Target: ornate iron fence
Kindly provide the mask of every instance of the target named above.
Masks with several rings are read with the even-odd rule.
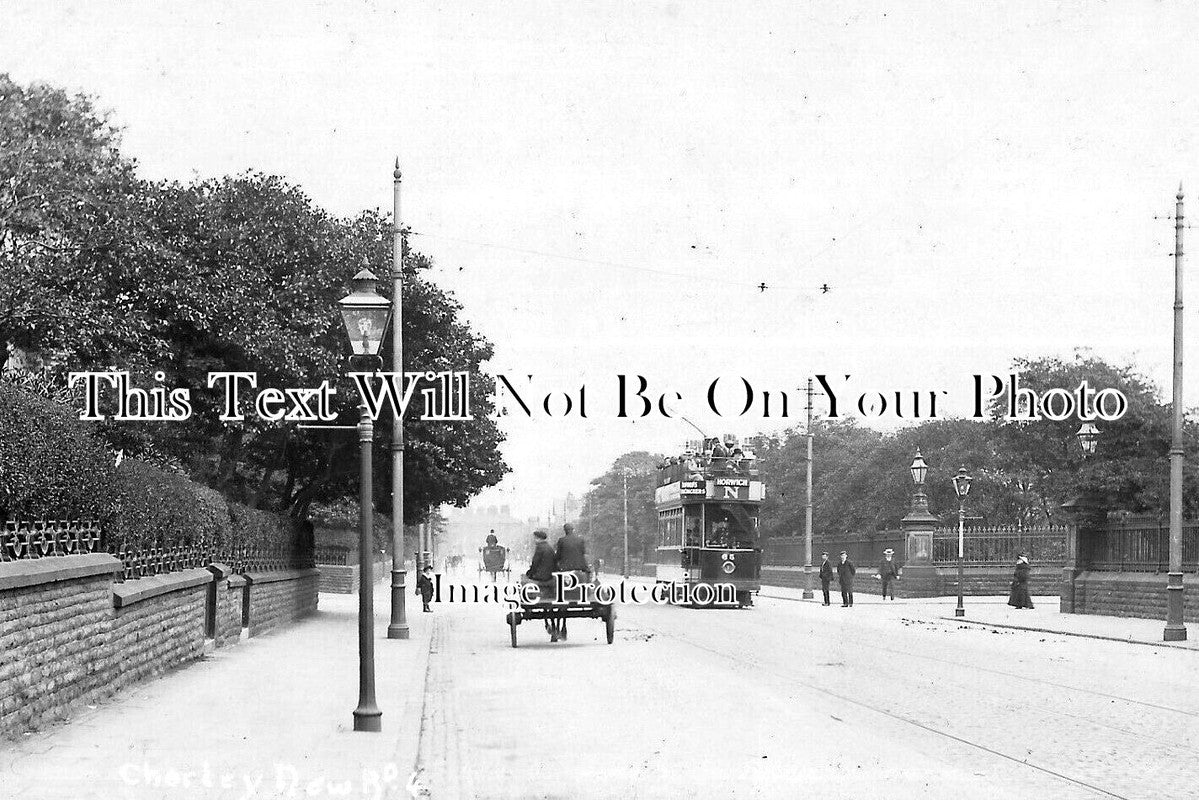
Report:
[[[1081,541],[1084,559],[1089,569],[1099,571],[1167,572],[1169,565],[1169,527],[1167,518],[1146,518],[1142,517],[1110,522],[1084,534]],[[1182,565],[1185,572],[1199,571],[1199,522],[1184,522],[1182,530]]]
[[[131,548],[122,543],[107,541],[100,523],[95,520],[9,520],[0,529],[0,562],[65,556],[106,551],[120,560],[124,566],[119,580],[129,580],[205,566],[217,561],[225,563],[238,573],[307,568],[316,564],[312,553],[282,545],[219,547],[204,541],[167,547]]]
[[[314,554],[315,562],[319,564],[338,565],[343,566],[350,565],[350,560],[352,555],[356,555],[352,549],[347,547],[333,546],[323,546],[315,548]]]
[[[103,533],[99,522],[94,520],[78,520],[64,521],[44,520],[11,520],[6,522],[0,532],[0,561],[9,561],[81,554],[100,551]]]
[[[1042,565],[1063,564],[1065,560],[1067,528],[1063,526],[1050,526],[1031,528],[1016,526],[991,526],[982,528],[966,528],[963,543],[963,563],[971,565],[1011,565],[1020,553],[1026,554],[1032,563]],[[937,564],[956,564],[958,551],[958,530],[954,527],[935,530],[933,541],[933,561]]]

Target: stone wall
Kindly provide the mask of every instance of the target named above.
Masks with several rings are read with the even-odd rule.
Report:
[[[358,565],[317,564],[320,574],[320,591],[329,593],[352,594],[358,592],[359,576],[359,569]],[[374,583],[390,578],[391,560],[375,561],[373,568],[373,575]]]
[[[113,666],[112,686],[114,690],[131,683],[135,683],[201,657],[205,647],[206,603],[213,574],[206,569],[192,569],[118,584],[112,588],[114,611],[107,649],[117,661]]]
[[[231,575],[221,565],[162,574],[117,583],[123,564],[108,554],[94,553],[0,562],[0,740],[68,716],[79,704],[96,702],[126,686],[199,659],[209,646],[230,646],[240,639],[245,622],[255,636],[316,611],[319,575],[315,569],[259,573],[251,576]]]
[[[234,574],[225,579],[215,581],[216,607],[214,642],[216,647],[230,646],[239,642],[242,632],[246,582],[244,576]]]
[[[1166,620],[1166,575],[1162,573],[1110,572],[1090,571],[1080,573],[1074,580],[1074,613],[1081,613]],[[1194,574],[1184,576],[1185,595],[1191,595],[1184,601],[1184,621],[1191,623],[1199,623],[1199,600],[1194,599],[1199,591],[1199,582]]]
[[[66,716],[73,702],[86,702],[107,695],[115,666],[107,646],[113,615],[111,586],[114,573],[122,568],[119,561],[102,553],[67,557],[0,563],[0,738]]]
[[[1005,595],[1009,593],[1014,567],[965,567],[963,571],[964,595],[973,596]],[[761,576],[762,586],[778,586],[792,588],[803,588],[803,567],[762,566]],[[1034,567],[1030,575],[1030,594],[1035,595],[1057,595],[1060,589],[1062,570],[1055,567]],[[874,567],[858,567],[855,580],[855,594],[881,594],[880,582],[873,578],[877,571]],[[954,566],[938,565],[937,570],[940,575],[941,596],[957,596],[957,572]],[[902,578],[894,584],[896,597],[914,596],[909,594]],[[820,590],[818,575],[819,563],[812,567],[813,590],[818,594]],[[835,577],[830,586],[832,592],[839,593],[839,585]]]
[[[248,621],[246,626],[250,636],[260,635],[289,622],[315,612],[318,604],[320,573],[314,569],[257,573],[248,573],[245,578],[249,585],[248,594]]]

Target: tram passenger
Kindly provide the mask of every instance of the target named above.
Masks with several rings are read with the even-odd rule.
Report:
[[[533,534],[535,544],[529,570],[524,574],[528,580],[540,583],[552,580],[554,571],[555,557],[554,551],[547,541],[547,533],[543,530],[537,529]]]

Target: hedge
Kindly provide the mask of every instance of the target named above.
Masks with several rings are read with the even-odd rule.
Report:
[[[5,381],[0,381],[0,509],[10,518],[46,517],[51,519],[97,517],[100,504],[109,494],[114,474],[114,455],[86,423],[79,421],[76,412],[18,388]]]
[[[213,554],[227,553],[242,547],[283,547],[292,551],[304,544],[304,535],[281,516],[230,501],[218,492],[178,474],[134,458],[126,458],[116,467],[116,457],[88,422],[79,421],[77,412],[0,380],[0,515],[13,518],[101,519],[106,549],[130,551],[198,545]]]

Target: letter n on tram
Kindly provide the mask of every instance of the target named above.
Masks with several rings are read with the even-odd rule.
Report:
[[[760,589],[761,550],[759,511],[765,492],[753,454],[738,447],[722,445],[717,438],[689,443],[681,457],[669,459],[659,468],[655,499],[658,522],[658,536],[656,578],[659,583],[707,584],[716,588],[716,598],[729,596],[721,584],[732,587],[736,606],[752,606],[752,594]]]

